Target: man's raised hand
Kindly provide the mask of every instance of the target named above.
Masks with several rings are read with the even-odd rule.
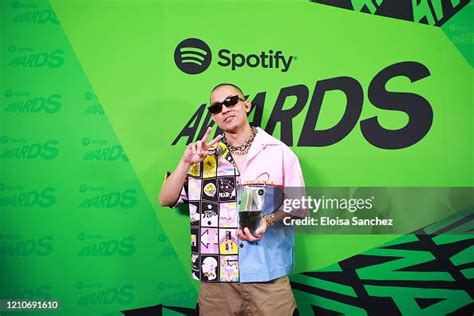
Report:
[[[219,142],[223,135],[219,135],[210,142],[206,143],[210,135],[212,128],[208,127],[202,139],[194,143],[192,143],[187,146],[182,158],[185,163],[194,164],[202,161],[208,155],[213,154],[209,150],[212,146]]]

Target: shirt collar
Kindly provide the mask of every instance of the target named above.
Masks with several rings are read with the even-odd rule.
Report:
[[[246,168],[247,164],[257,156],[266,147],[270,145],[280,145],[283,143],[278,140],[259,127],[256,127],[258,131],[252,144],[247,155],[243,170],[240,170],[241,174]],[[220,142],[220,145],[227,149],[227,147],[224,142]]]
[[[269,134],[264,130],[257,126],[258,132],[255,137],[254,141],[255,147],[259,147],[263,145],[279,145],[282,143],[281,142]]]
[[[245,170],[250,162],[262,151],[268,146],[276,145],[280,145],[282,143],[276,139],[262,129],[258,127],[257,126],[258,131],[252,144],[247,155],[243,170],[241,170],[241,172],[245,172]]]

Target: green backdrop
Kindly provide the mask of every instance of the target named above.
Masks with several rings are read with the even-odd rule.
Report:
[[[236,82],[252,98],[265,92],[261,128],[266,127],[281,89],[296,85],[306,86],[310,94],[304,108],[292,119],[293,151],[298,155],[308,187],[469,187],[473,186],[472,4],[450,1],[463,7],[441,26],[427,24],[370,14],[370,4],[349,10],[306,1],[81,1],[1,0],[0,5],[1,83],[0,168],[0,298],[59,299],[63,315],[121,315],[120,311],[159,305],[164,313],[185,314],[194,310],[199,283],[191,280],[188,218],[185,211],[159,207],[155,201],[166,171],[174,169],[188,141],[194,141],[206,126],[206,113],[199,116],[198,107],[208,102],[210,88],[221,82]],[[328,310],[365,313],[363,307],[355,308],[357,294],[347,285],[299,273],[312,271],[336,273],[345,270],[338,262],[372,251],[373,256],[404,257],[412,253],[377,252],[379,245],[396,240],[402,244],[417,235],[320,235],[301,232],[296,235],[296,269],[292,279],[300,311],[303,315],[315,310],[311,305]],[[376,108],[368,98],[369,85],[376,74],[390,65],[411,60],[427,67],[431,75],[415,82],[400,76],[388,81],[386,90],[415,93],[428,101],[434,113],[431,128],[419,142],[401,149],[381,149],[369,143],[361,132],[360,121],[377,115],[380,125],[395,131],[409,122],[406,113]],[[359,82],[365,96],[357,125],[339,142],[325,147],[303,147],[297,145],[316,82],[343,76],[351,77]],[[293,56],[291,67],[283,73],[282,69],[244,66],[233,70],[218,64],[220,49],[245,55],[282,51],[284,56]],[[188,38],[198,38],[207,44],[213,57],[208,68],[194,76],[179,70],[174,59],[176,45]],[[463,289],[464,281],[472,279],[472,272],[464,273],[465,280],[456,279],[457,290],[430,289],[424,298],[450,297],[444,304],[429,303],[433,311],[455,311],[472,303],[472,292]],[[406,284],[363,284],[370,297],[391,297],[402,312],[418,311]],[[316,127],[323,130],[337,124],[345,110],[346,96],[338,90],[326,92]],[[472,238],[452,237],[452,243],[463,241],[461,267],[473,271]],[[299,284],[348,296],[348,300],[303,288]],[[195,128],[190,137],[176,138],[187,125]],[[414,276],[415,281],[436,279],[436,275]],[[289,97],[282,108],[291,109],[296,99]],[[282,125],[276,124],[273,135],[280,139]],[[373,269],[371,276],[384,274],[385,269]],[[429,261],[437,256],[428,256],[413,263]],[[408,280],[397,274],[392,280]],[[432,286],[415,284],[422,289]]]

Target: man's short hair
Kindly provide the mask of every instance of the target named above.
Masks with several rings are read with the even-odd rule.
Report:
[[[241,88],[236,85],[231,83],[221,83],[217,85],[211,90],[211,96],[214,91],[223,86],[229,86],[233,87],[242,95],[239,95],[243,98],[245,98],[245,96]]]

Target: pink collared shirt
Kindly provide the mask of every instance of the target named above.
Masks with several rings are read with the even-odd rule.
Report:
[[[285,188],[292,187],[297,187],[304,191],[305,184],[302,172],[298,158],[289,147],[269,134],[261,128],[257,128],[258,132],[247,155],[246,160],[240,174],[240,183],[241,185],[263,182],[263,184],[271,184]],[[306,209],[294,209],[288,213],[298,217],[304,217],[309,216],[309,211]]]

